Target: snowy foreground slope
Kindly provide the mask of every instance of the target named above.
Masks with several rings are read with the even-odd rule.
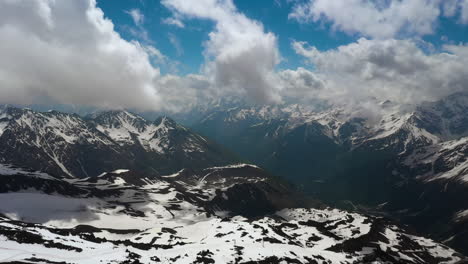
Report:
[[[299,204],[285,186],[272,180],[263,170],[251,165],[237,165],[225,167],[215,167],[197,171],[183,170],[168,176],[141,175],[127,170],[118,170],[103,174],[98,177],[81,179],[59,179],[43,173],[30,172],[6,165],[0,165],[0,262],[5,263],[462,263],[462,256],[447,247],[424,238],[418,237],[382,218],[361,215],[329,208],[311,209],[293,208]]]

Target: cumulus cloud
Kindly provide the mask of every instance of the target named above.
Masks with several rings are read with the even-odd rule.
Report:
[[[95,0],[53,1],[48,0],[19,0],[15,1],[0,1],[0,75],[0,102],[25,104],[36,103],[57,103],[87,105],[103,107],[126,107],[140,109],[156,109],[160,107],[160,98],[153,83],[159,76],[159,71],[150,64],[150,57],[143,46],[136,42],[129,42],[123,39],[114,30],[113,22],[104,18],[103,12],[96,6]]]
[[[190,74],[186,76],[181,76],[169,74],[161,77],[157,82],[162,94],[164,94],[165,106],[164,110],[171,112],[187,112],[194,108],[206,105],[210,105],[210,103],[221,97],[227,95],[223,92],[213,87],[210,79],[203,75],[195,74]]]
[[[286,98],[295,100],[299,99],[307,100],[314,99],[321,90],[325,89],[326,85],[326,80],[321,79],[321,77],[315,73],[304,68],[300,67],[295,70],[284,70],[279,72],[278,75],[282,88],[281,95]]]
[[[334,29],[346,32],[352,34],[358,33],[368,37],[379,38],[392,38],[398,35],[417,35],[421,36],[433,33],[437,22],[442,13],[447,16],[455,16],[460,12],[460,21],[464,23],[468,23],[468,0],[391,0],[387,1],[377,0],[307,0],[306,2],[295,5],[289,17],[304,23],[312,21],[325,21],[330,23]]]
[[[434,53],[424,52],[420,47],[422,43],[415,40],[396,40],[392,38],[360,39],[356,42],[327,51],[321,51],[303,42],[293,42],[293,49],[308,61],[313,70],[300,67],[295,70],[284,70],[277,72],[275,68],[281,59],[278,49],[277,38],[272,32],[266,32],[261,23],[248,18],[237,10],[232,0],[163,0],[162,3],[172,11],[173,18],[179,21],[191,19],[203,19],[213,21],[215,26],[204,45],[205,62],[200,73],[181,76],[171,74],[162,76],[154,65],[163,65],[171,69],[175,63],[142,37],[141,42],[124,40],[115,32],[113,23],[106,19],[94,0],[57,1],[49,0],[0,1],[0,103],[39,104],[65,104],[86,105],[109,108],[130,108],[140,110],[188,111],[192,108],[214,102],[220,98],[248,98],[257,103],[275,103],[284,100],[311,100],[322,99],[339,103],[361,104],[371,97],[381,100],[389,99],[401,103],[411,103],[436,99],[454,92],[468,89],[468,46],[444,45],[444,52]],[[370,35],[378,35],[378,30],[366,25],[372,22],[383,23],[382,36],[391,36],[401,31],[398,18],[393,22],[393,15],[398,16],[395,5],[421,0],[400,1],[396,4],[387,1],[369,2],[350,0],[359,3],[367,3],[364,7],[374,20],[362,20],[350,28],[361,26]],[[447,0],[443,6],[434,4],[445,16],[459,16],[462,22],[468,0]],[[145,17],[138,11],[128,11],[134,20],[137,29],[141,29]],[[341,0],[323,2],[316,0],[309,3],[321,4],[326,11],[329,5],[340,5],[341,10],[346,7]],[[431,32],[431,23],[422,22],[409,29],[419,32]],[[184,53],[176,35],[168,34],[169,39],[179,54]],[[415,16],[410,9],[405,11],[408,18]],[[347,21],[341,20],[335,27],[341,28]],[[419,16],[422,21],[429,21],[424,14]],[[318,15],[323,18],[325,10]],[[422,7],[419,12],[427,13]]]
[[[165,0],[161,2],[179,17],[190,19],[201,19],[212,20],[215,24],[215,28],[209,35],[209,39],[205,44],[205,51],[206,63],[204,69],[204,74],[212,79],[213,84],[221,89],[239,90],[257,102],[272,102],[279,101],[277,78],[274,68],[279,63],[280,57],[277,46],[277,39],[275,35],[265,31],[261,23],[250,19],[238,11],[231,0],[203,0],[197,1],[175,0]]]
[[[434,100],[458,91],[468,90],[468,46],[445,46],[445,52],[430,54],[423,52],[413,40],[372,40],[361,38],[357,42],[327,51],[321,51],[303,42],[293,42],[293,47],[297,53],[308,59],[310,63],[314,65],[317,78],[327,81],[323,89],[317,90],[316,96],[327,99],[358,103],[367,98],[376,98],[382,100],[390,100],[400,103],[417,103],[427,100]]]

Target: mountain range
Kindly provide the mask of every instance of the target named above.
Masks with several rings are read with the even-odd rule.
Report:
[[[337,106],[318,111],[303,105],[292,104],[244,107],[231,107],[208,112],[193,126],[194,130],[212,139],[248,160],[294,182],[302,190],[330,204],[344,208],[377,211],[409,224],[419,231],[465,252],[468,241],[466,196],[468,192],[466,182],[468,175],[467,159],[468,123],[468,93],[457,93],[435,102],[426,102],[419,105],[400,105],[389,101],[375,102],[374,107],[353,109]]]
[[[2,107],[0,117],[0,196],[4,202],[0,204],[0,260],[4,263],[462,263],[466,259],[463,255],[441,243],[424,237],[410,226],[403,225],[390,217],[367,212],[336,209],[302,193],[283,180],[254,165],[239,163],[239,159],[219,145],[166,117],[150,122],[135,114],[125,111],[106,111],[84,117],[54,111],[42,112],[11,107]],[[428,149],[427,154],[434,159],[456,159],[457,148],[463,148],[463,141],[439,141],[440,147]],[[284,122],[283,129],[293,131],[305,125],[309,135],[315,136],[327,130],[325,125],[300,124],[296,126],[286,120],[272,120],[265,123]],[[424,182],[438,182],[449,168],[440,168],[440,174],[427,175]],[[422,164],[428,160],[421,155],[404,154],[405,160],[415,159],[411,164]],[[278,130],[268,130],[271,140],[282,133]],[[346,145],[330,135],[326,137],[336,144]],[[460,175],[454,175],[451,179],[463,179]],[[235,130],[225,129],[227,135]],[[250,143],[253,152],[257,145]],[[422,168],[413,167],[418,171],[424,172]],[[437,144],[429,143],[424,147],[429,147]]]
[[[219,146],[203,137],[176,123],[168,117],[162,117],[152,122],[146,120],[141,117],[125,111],[111,111],[101,112],[83,118],[75,114],[68,114],[55,111],[42,112],[6,106],[0,109],[0,161],[5,163],[22,166],[56,175],[65,175],[69,177],[85,177],[96,176],[106,171],[111,171],[122,167],[144,171],[151,171],[160,175],[173,173],[187,167],[198,168],[209,166],[225,165],[238,160]]]

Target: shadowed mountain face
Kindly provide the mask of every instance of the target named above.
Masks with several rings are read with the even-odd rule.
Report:
[[[2,252],[1,257],[13,263],[260,263],[422,263],[456,263],[462,260],[463,256],[448,248],[431,240],[419,237],[383,218],[363,215],[325,207],[315,208],[297,208],[307,204],[285,186],[274,180],[265,172],[256,166],[242,164],[232,166],[207,168],[199,170],[182,170],[172,175],[162,176],[137,173],[127,170],[118,170],[90,178],[59,179],[44,173],[28,171],[7,165],[0,165],[0,197],[10,202],[0,204],[0,231]]]
[[[349,113],[344,109],[336,108],[318,113],[298,105],[233,108],[208,113],[193,129],[212,138],[247,159],[293,181],[306,192],[330,203],[353,208],[361,204],[384,212],[388,212],[421,231],[432,235],[466,252],[467,233],[466,200],[468,172],[467,166],[468,104],[468,93],[457,93],[442,100],[409,107],[394,104],[388,101],[382,103],[376,113],[362,115]]]
[[[177,124],[172,120],[166,117],[160,118],[153,122],[148,121],[138,116],[125,111],[112,111],[100,113],[85,119],[77,115],[61,113],[56,111],[44,112],[38,112],[27,109],[7,107],[0,110],[0,161],[47,172],[53,175],[64,175],[68,177],[83,177],[96,176],[105,171],[109,171],[121,168],[128,168],[160,174],[169,174],[184,168],[202,168],[210,166],[223,165],[235,162],[235,158],[216,145],[199,135]]]

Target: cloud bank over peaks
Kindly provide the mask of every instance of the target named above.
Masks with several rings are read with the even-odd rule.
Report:
[[[303,42],[293,42],[292,46],[297,53],[305,57],[309,62],[315,66],[314,76],[319,79],[327,81],[323,89],[317,89],[315,95],[320,98],[358,104],[366,98],[376,98],[382,100],[388,99],[401,104],[411,104],[434,100],[459,91],[466,91],[468,87],[468,46],[446,46],[444,52],[429,54],[422,51],[413,40],[372,40],[361,38],[356,42],[327,51],[321,51]]]
[[[0,58],[0,103],[16,103],[20,104],[43,103],[56,103],[142,109],[157,109],[161,104],[161,99],[154,85],[154,81],[159,77],[159,70],[151,65],[149,55],[143,46],[136,42],[130,42],[123,39],[115,32],[113,23],[104,17],[102,10],[96,7],[96,0],[53,1],[46,0],[18,0],[14,1],[0,1]]]
[[[327,51],[321,51],[302,42],[294,41],[292,47],[296,53],[303,56],[312,67],[308,69],[301,67],[279,71],[274,70],[281,58],[278,49],[277,38],[273,33],[265,32],[262,24],[245,16],[238,11],[231,0],[204,0],[200,1],[164,0],[163,4],[172,11],[174,16],[184,20],[193,19],[202,19],[214,21],[214,28],[204,46],[206,60],[202,74],[206,84],[210,88],[203,91],[194,90],[195,94],[209,97],[244,96],[254,99],[256,103],[277,103],[281,101],[311,103],[323,100],[332,104],[347,105],[352,108],[366,104],[368,109],[372,109],[380,102],[388,100],[401,104],[415,104],[428,100],[435,100],[455,92],[467,89],[468,63],[465,46],[446,46],[442,52],[429,53],[420,46],[431,45],[419,39],[394,39],[393,37],[401,33],[421,35],[432,33],[435,21],[441,16],[459,16],[463,22],[463,6],[466,0],[451,0],[443,3],[438,0],[371,1],[357,0],[344,1],[312,0],[300,5],[296,5],[290,16],[297,19],[333,19],[336,28],[350,32],[359,29],[359,33],[377,37],[373,39],[362,38],[353,43]],[[453,11],[454,6],[460,9]]]
[[[204,74],[210,78],[213,84],[219,89],[224,89],[235,94],[244,94],[256,102],[267,103],[280,101],[278,82],[274,67],[281,61],[277,45],[277,38],[272,32],[265,32],[262,23],[250,19],[238,11],[231,0],[204,0],[196,1],[174,0],[162,0],[163,4],[175,13],[175,17],[180,17],[186,19],[204,19],[214,21],[215,29],[209,33],[209,38],[205,44],[205,57]]]
[[[282,88],[281,93],[282,98],[287,99],[294,101],[302,101],[305,103],[310,102],[311,99],[317,98],[318,94],[322,92],[327,86],[327,81],[321,78],[317,73],[313,72],[301,67],[294,70],[289,69],[278,72],[278,75],[280,82]]]

